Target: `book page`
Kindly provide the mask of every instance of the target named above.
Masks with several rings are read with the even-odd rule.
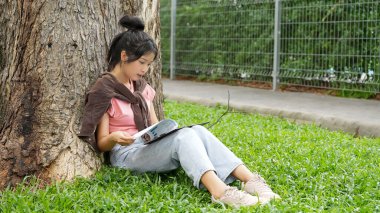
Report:
[[[137,140],[141,140],[145,143],[149,143],[151,141],[156,139],[162,135],[166,134],[172,131],[178,127],[178,125],[174,120],[168,119],[164,119],[158,123],[151,126],[139,132],[132,136]]]

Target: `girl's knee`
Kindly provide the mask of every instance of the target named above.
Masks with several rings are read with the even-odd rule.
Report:
[[[178,133],[179,131],[178,136],[185,138],[188,137],[186,138],[194,136],[196,134],[194,130],[190,128],[186,128],[188,127],[184,128],[183,128],[178,131]]]
[[[196,125],[191,128],[192,129],[198,133],[202,133],[209,132],[209,130],[203,126],[201,125]]]
[[[183,128],[179,130],[178,130],[177,134],[176,132],[175,141],[181,142],[186,141],[187,141],[192,138],[196,137],[196,135],[195,131],[189,128]]]
[[[176,136],[174,141],[179,144],[182,145],[193,145],[197,143],[197,141],[201,141],[200,140],[196,132],[191,128],[184,128],[180,130],[179,130]]]

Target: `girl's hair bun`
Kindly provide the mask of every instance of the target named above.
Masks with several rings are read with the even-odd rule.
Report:
[[[119,24],[124,27],[128,29],[129,30],[134,30],[143,31],[145,26],[142,20],[139,18],[135,16],[128,16],[126,15],[119,20]]]

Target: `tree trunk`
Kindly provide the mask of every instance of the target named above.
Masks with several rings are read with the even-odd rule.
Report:
[[[13,186],[21,181],[25,176],[36,175],[43,178],[64,179],[71,179],[76,176],[90,176],[100,168],[102,162],[100,156],[93,151],[88,144],[77,138],[84,101],[84,94],[100,73],[106,70],[105,58],[110,40],[121,30],[116,23],[123,14],[134,14],[146,21],[147,30],[154,39],[159,43],[159,5],[158,0],[146,0],[124,1],[116,0],[82,1],[70,0],[48,1],[37,0],[33,1],[7,0],[1,0],[0,5],[0,115],[0,187]],[[159,59],[149,74],[148,79],[157,92],[155,106],[160,118],[162,118],[162,87],[160,83],[161,64]]]

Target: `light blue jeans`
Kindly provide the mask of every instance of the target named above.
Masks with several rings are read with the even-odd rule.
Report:
[[[166,172],[176,169],[181,166],[189,177],[193,180],[194,185],[198,188],[204,187],[200,182],[202,175],[206,172],[211,170],[215,171],[218,177],[227,184],[232,182],[236,179],[231,174],[234,169],[244,163],[234,154],[210,132],[202,126],[195,126],[191,128],[184,128],[156,142],[149,145],[139,144],[134,144],[127,146],[116,145],[112,150],[110,154],[111,165],[116,167],[123,168],[138,172]]]

